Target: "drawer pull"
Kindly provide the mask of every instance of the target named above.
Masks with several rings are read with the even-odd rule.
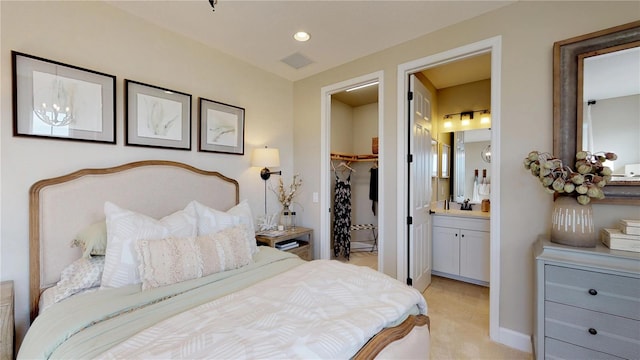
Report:
[[[594,296],[598,294],[597,290],[593,289],[589,289],[588,294],[589,292],[589,294]]]
[[[597,330],[593,328],[589,328],[588,332],[592,335],[596,335],[597,334]]]

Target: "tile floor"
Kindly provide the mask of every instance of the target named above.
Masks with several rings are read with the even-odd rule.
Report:
[[[436,276],[432,276],[432,284],[423,293],[428,305],[428,311],[431,321],[431,359],[437,360],[444,359],[514,359],[532,359],[532,354],[519,351],[494,342],[489,339],[489,288]],[[349,262],[358,265],[369,266],[377,270],[377,253],[351,253]]]

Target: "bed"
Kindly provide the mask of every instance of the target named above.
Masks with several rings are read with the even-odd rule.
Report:
[[[30,306],[32,323],[18,353],[18,358],[397,358],[429,358],[430,325],[425,301],[419,292],[385,275],[370,269],[328,260],[304,261],[292,254],[255,244],[252,215],[246,201],[240,201],[238,182],[221,174],[170,161],[152,160],[130,163],[110,168],[80,170],[70,174],[37,182],[30,190]]]

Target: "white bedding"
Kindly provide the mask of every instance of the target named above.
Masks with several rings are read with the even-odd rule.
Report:
[[[250,287],[199,306],[163,321],[137,334],[104,353],[98,358],[157,358],[217,358],[221,359],[242,358],[279,358],[284,359],[319,358],[327,359],[350,358],[374,335],[384,328],[394,324],[413,307],[417,306],[419,312],[425,315],[427,310],[425,300],[418,291],[372,269],[343,264],[336,261],[318,260],[306,263],[277,277],[268,279]]]

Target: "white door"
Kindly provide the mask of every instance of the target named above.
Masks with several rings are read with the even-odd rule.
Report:
[[[430,204],[432,192],[431,183],[431,150],[432,146],[431,131],[431,94],[413,73],[410,77],[410,90],[413,95],[409,105],[410,113],[410,127],[411,137],[409,151],[412,156],[412,161],[409,166],[410,176],[409,193],[408,197],[411,221],[411,226],[409,232],[409,268],[413,286],[422,293],[431,282],[431,225]]]

